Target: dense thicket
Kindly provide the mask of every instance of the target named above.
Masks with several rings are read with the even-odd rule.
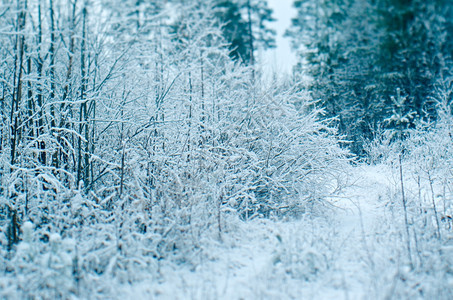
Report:
[[[73,294],[85,297],[108,295],[113,289],[111,282],[101,280],[94,284],[91,278],[114,278],[120,282],[134,282],[136,270],[148,269],[150,276],[158,276],[160,260],[172,256],[177,261],[195,265],[203,238],[221,239],[221,233],[228,227],[225,218],[234,215],[246,220],[261,217],[297,215],[322,203],[325,196],[335,190],[347,159],[347,153],[340,149],[334,129],[317,119],[321,111],[311,109],[311,100],[304,92],[275,85],[261,86],[251,67],[236,61],[239,57],[226,35],[229,24],[219,17],[218,1],[114,1],[18,1],[3,1],[0,10],[1,101],[0,188],[0,242],[2,282],[0,288],[9,287],[5,295],[21,298],[32,296],[66,298]],[[250,1],[240,16],[249,21],[247,64],[252,65],[253,47],[273,42],[256,22],[256,12],[270,14],[261,2]]]
[[[409,1],[390,0],[370,1],[318,1],[304,0],[293,2],[298,14],[292,21],[292,26],[288,32],[299,55],[299,63],[295,71],[296,75],[307,74],[312,77],[312,83],[302,83],[311,90],[315,99],[321,99],[329,117],[337,117],[339,129],[353,141],[352,148],[356,153],[361,154],[364,140],[372,140],[380,129],[393,129],[396,124],[386,121],[398,112],[410,118],[406,126],[413,127],[417,120],[433,120],[437,118],[435,104],[430,98],[437,80],[451,74],[452,65],[453,37],[453,6],[450,1],[440,0],[426,2],[417,0]],[[407,98],[402,111],[393,99],[398,97],[398,93]]]

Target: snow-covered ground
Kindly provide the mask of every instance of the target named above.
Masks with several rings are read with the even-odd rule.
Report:
[[[436,276],[437,268],[443,269],[445,265],[430,266],[430,271],[424,270],[422,263],[415,272],[409,268],[404,236],[403,215],[398,202],[397,178],[387,166],[356,166],[351,183],[338,197],[331,199],[335,207],[321,217],[308,216],[300,220],[283,221],[256,220],[246,223],[231,221],[227,233],[222,234],[222,242],[209,241],[199,252],[199,264],[195,269],[181,265],[164,268],[160,282],[144,282],[127,289],[127,299],[157,297],[163,299],[372,299],[429,298],[433,295],[446,298],[453,293],[452,273]],[[432,264],[440,263],[433,257]]]
[[[163,259],[148,257],[147,261],[140,260],[136,249],[127,249],[128,259],[121,258],[115,247],[100,248],[105,257],[86,254],[80,268],[89,268],[89,262],[102,266],[102,261],[107,259],[108,265],[98,274],[86,271],[79,284],[73,281],[73,274],[71,259],[67,262],[61,259],[69,255],[55,250],[60,237],[51,238],[51,252],[40,259],[32,249],[36,244],[28,243],[26,239],[18,247],[18,252],[27,254],[23,260],[18,253],[13,260],[19,267],[17,275],[7,272],[0,280],[0,298],[13,297],[26,291],[35,296],[38,289],[47,289],[40,295],[58,295],[60,290],[69,292],[74,299],[95,298],[135,299],[453,299],[453,231],[442,223],[442,239],[435,237],[436,228],[429,211],[420,215],[412,199],[416,195],[413,185],[407,184],[410,242],[408,247],[401,198],[399,172],[386,165],[351,167],[349,183],[339,194],[331,198],[324,211],[305,215],[299,219],[279,220],[257,219],[247,222],[240,221],[237,217],[225,216],[221,235],[207,236],[195,240],[194,248],[175,259],[170,256]],[[42,266],[29,262],[43,260]],[[50,258],[61,260],[51,264]]]

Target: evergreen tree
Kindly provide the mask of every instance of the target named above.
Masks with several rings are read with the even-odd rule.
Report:
[[[259,49],[266,49],[275,47],[275,36],[276,32],[268,27],[268,23],[275,21],[272,16],[272,10],[267,6],[267,1],[245,0],[224,0],[216,2],[214,9],[216,12],[215,16],[223,26],[223,35],[225,39],[230,45],[230,55],[234,60],[242,62],[247,65],[254,65],[256,60],[256,51]]]
[[[234,60],[241,61],[247,64],[251,59],[251,51],[247,24],[242,15],[239,6],[235,1],[225,0],[217,3],[215,8],[216,12],[215,16],[223,26],[222,30],[225,40],[229,43],[230,55]]]
[[[326,111],[326,118],[336,118],[340,132],[353,141],[352,147],[355,152],[360,152],[360,145],[363,134],[368,134],[370,130],[367,122],[377,111],[370,100],[370,89],[373,85],[372,59],[374,55],[376,37],[375,28],[362,17],[369,13],[372,7],[365,2],[336,0],[332,1],[322,1],[300,0],[293,2],[298,14],[292,21],[292,26],[286,33],[292,40],[292,46],[299,56],[299,63],[295,68],[296,80],[299,75],[309,75],[312,79],[308,82],[303,82],[304,88],[308,88]]]
[[[436,117],[435,103],[429,100],[429,96],[432,92],[435,83],[445,65],[445,59],[451,59],[452,48],[450,42],[453,38],[453,32],[447,30],[453,21],[447,17],[451,12],[451,1],[437,0],[428,2],[416,0],[409,1],[401,0],[384,0],[379,3],[377,12],[381,17],[378,25],[381,29],[383,34],[379,41],[379,56],[376,62],[380,79],[384,83],[383,88],[380,92],[383,97],[388,98],[395,93],[396,88],[401,88],[408,96],[408,100],[405,106],[407,111],[415,111],[419,118],[426,118],[431,119]]]
[[[361,155],[363,142],[368,139],[372,139],[375,131],[380,127],[392,128],[393,124],[383,121],[391,116],[395,108],[392,99],[398,89],[408,98],[403,109],[406,113],[415,111],[418,117],[412,119],[412,122],[421,118],[431,119],[436,117],[434,103],[428,99],[437,76],[441,76],[442,70],[448,70],[451,65],[452,39],[451,22],[451,6],[445,0],[438,0],[431,2],[394,0],[370,1],[342,0],[328,1],[298,0],[293,3],[299,14],[292,20],[292,25],[286,34],[292,38],[294,48],[299,54],[299,63],[295,69],[296,74],[309,74],[313,80],[307,85],[326,111],[326,118],[337,118],[340,131],[352,141],[351,147],[354,152]]]

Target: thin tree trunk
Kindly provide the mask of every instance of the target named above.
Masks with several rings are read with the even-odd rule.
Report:
[[[190,153],[191,147],[191,138],[192,124],[193,104],[193,94],[192,75],[190,71],[188,75],[189,76],[188,80],[189,90],[189,108],[188,123],[187,142],[187,151],[189,151]],[[188,159],[190,159],[190,156],[188,156]]]
[[[43,133],[44,129],[43,96],[42,88],[43,70],[43,61],[41,57],[42,33],[42,19],[41,0],[39,0],[38,5],[38,36],[37,59],[37,69],[38,79],[37,94],[36,98],[37,102],[38,117],[37,124],[37,135],[38,139]],[[38,161],[41,165],[46,165],[46,146],[44,141],[38,141],[38,146],[37,144],[39,150]]]
[[[90,154],[93,154],[95,151],[96,125],[95,121],[96,117],[96,101],[91,101],[90,115],[92,115],[91,128],[90,142],[91,148],[89,149],[88,150]],[[90,188],[92,188],[94,179],[94,162],[90,161],[89,165],[90,173]]]
[[[20,230],[17,218],[17,212],[15,209],[9,208],[10,218],[10,223],[7,229],[7,237],[8,241],[7,250],[10,251],[12,250],[13,246],[19,242],[19,232]]]
[[[437,235],[438,239],[441,239],[441,236],[440,227],[438,215],[437,208],[435,201],[435,194],[433,184],[433,180],[430,173],[429,175],[428,173],[428,178],[430,186],[432,202],[434,213],[437,229]]]
[[[86,136],[86,131],[85,127],[87,126],[86,122],[87,116],[87,104],[85,100],[86,78],[85,60],[85,56],[86,48],[85,50],[86,38],[86,9],[84,6],[82,14],[82,30],[81,53],[81,83],[80,96],[81,104],[79,114],[79,126],[78,149],[78,160],[77,175],[77,179],[78,185],[82,179],[83,180],[86,188],[86,182],[87,178],[81,178],[85,175],[84,168],[87,168],[88,166],[82,164],[82,141],[81,137],[84,133],[85,128],[85,138]],[[85,162],[86,164],[86,157],[84,157]]]
[[[35,130],[32,117],[35,112],[35,104],[33,94],[33,86],[31,82],[32,81],[28,81],[27,86],[28,91],[27,96],[27,120],[28,138],[33,139],[35,135],[34,129]],[[27,62],[27,73],[29,76],[32,72],[32,61],[31,57],[28,57]]]
[[[200,56],[200,61],[201,89],[201,117],[200,119],[203,127],[205,127],[205,124],[202,123],[205,121],[205,113],[206,115],[205,108],[205,104],[204,100],[205,96],[204,85],[204,66],[203,51],[201,51]]]
[[[90,102],[90,106],[88,111],[91,118],[90,144],[89,151],[90,155],[95,153],[95,148],[96,146],[95,142],[96,134],[96,102],[94,99]],[[98,60],[99,57],[97,52],[94,58],[94,71],[92,83],[92,91],[96,90],[96,82],[99,69],[100,68]],[[93,188],[94,178],[94,162],[90,159],[89,165],[90,175],[89,173],[90,188]]]
[[[254,54],[254,41],[252,23],[252,9],[250,0],[247,0],[247,4],[248,24],[249,41],[250,53],[250,64],[252,67],[252,80],[256,79],[255,78],[255,72],[254,67],[255,63]]]
[[[50,100],[50,112],[51,118],[50,122],[51,126],[51,133],[56,127],[56,119],[54,102],[55,98],[55,92],[56,88],[55,79],[55,51],[56,51],[55,47],[56,43],[55,22],[54,18],[55,16],[53,1],[54,0],[50,0],[49,3],[50,25],[50,45],[49,49],[50,67],[49,73],[50,89],[50,94],[49,92]],[[59,149],[52,155],[52,166],[58,168],[59,166],[58,155]]]
[[[0,151],[4,150],[3,149],[3,141],[4,133],[5,115],[4,116],[5,108],[5,97],[6,91],[5,84],[6,83],[2,82],[2,96],[0,99],[0,126],[2,135],[0,137]],[[1,177],[1,172],[0,175]]]
[[[67,121],[72,111],[71,107],[68,107],[68,100],[71,88],[71,80],[73,68],[74,53],[75,41],[76,19],[76,14],[77,0],[74,0],[71,5],[71,23],[68,54],[68,65],[66,75],[66,82],[63,91],[62,102],[61,100],[60,108],[61,116],[59,124],[59,128],[69,128],[70,126]],[[62,164],[64,169],[69,170],[68,161],[69,163],[69,155],[64,151],[59,150],[59,154],[58,157]],[[61,131],[58,132],[57,141],[60,148],[63,147],[65,142],[63,140]],[[65,139],[68,140],[69,138]]]
[[[125,139],[124,134],[124,109],[126,101],[127,94],[126,91],[126,85],[124,82],[122,101],[121,105],[120,118],[121,123],[120,136],[121,161],[120,178],[120,190],[119,195],[120,199],[123,193],[124,183],[124,179],[125,157],[125,148],[126,144],[124,140]]]
[[[399,168],[400,178],[401,190],[403,207],[404,211],[405,225],[407,241],[407,247],[409,259],[411,267],[412,268],[413,268],[413,264],[411,251],[410,238],[409,228],[407,210],[406,200],[404,186],[403,170],[402,163],[402,154],[400,154],[399,157]]]
[[[25,26],[26,18],[25,8],[22,8],[19,0],[17,2],[18,13],[16,29],[18,33],[16,40],[16,55],[15,60],[14,87],[12,100],[11,107],[11,111],[10,120],[12,137],[11,138],[11,165],[14,165],[16,161],[16,148],[18,143],[19,135],[20,134],[18,129],[19,125],[19,108],[22,95],[22,76],[24,55],[25,43],[25,37],[23,31]],[[25,6],[26,8],[26,1]]]

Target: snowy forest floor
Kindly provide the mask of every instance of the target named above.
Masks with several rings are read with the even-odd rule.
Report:
[[[451,270],[453,253],[451,243],[453,239],[450,231],[440,255],[433,255],[421,249],[423,245],[411,245],[423,259],[414,272],[409,266],[405,245],[404,217],[398,194],[398,179],[389,167],[381,166],[359,166],[354,168],[351,183],[339,196],[330,200],[334,207],[322,216],[307,216],[299,220],[284,221],[254,220],[247,223],[230,222],[230,226],[222,236],[222,242],[208,240],[197,255],[198,263],[195,268],[170,265],[162,266],[160,270],[162,276],[158,282],[144,282],[126,290],[127,298],[133,299],[140,295],[165,299],[374,299],[429,298],[433,295],[443,298],[452,296],[453,278]]]
[[[255,219],[244,223],[234,214],[222,213],[220,234],[216,224],[193,225],[181,233],[176,247],[172,246],[168,255],[159,259],[150,255],[140,257],[140,246],[150,238],[142,239],[138,245],[130,242],[119,251],[111,230],[98,230],[97,224],[84,227],[84,236],[78,240],[79,255],[75,256],[64,247],[74,248],[74,239],[63,239],[58,249],[51,236],[50,247],[37,239],[26,238],[18,245],[16,253],[0,278],[0,299],[34,298],[55,299],[308,299],[453,299],[453,232],[451,223],[436,222],[435,211],[431,205],[430,189],[416,181],[409,167],[403,171],[408,215],[408,227],[406,227],[401,195],[401,183],[397,166],[390,164],[373,166],[361,165],[350,167],[349,178],[343,178],[344,189],[322,203],[312,203],[317,210],[292,219]],[[449,210],[452,194],[438,187],[431,186],[435,192],[438,219],[452,214]],[[75,281],[74,265],[80,265],[79,281]],[[71,257],[80,257],[80,263],[75,264]]]

